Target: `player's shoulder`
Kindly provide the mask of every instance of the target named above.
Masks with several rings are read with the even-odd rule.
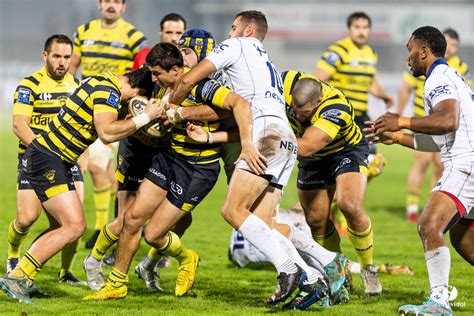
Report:
[[[19,82],[19,86],[22,86],[27,87],[33,89],[37,89],[38,87],[45,78],[45,76],[42,70],[39,70],[25,77]]]
[[[127,21],[123,19],[122,18],[119,22],[120,24],[120,28],[127,34],[128,38],[130,38],[138,35],[143,36],[143,33],[137,29],[134,25]]]
[[[100,26],[100,19],[92,19],[94,20],[90,20],[90,21],[83,24],[79,25],[76,31],[77,34],[81,34],[86,32],[95,30],[96,29]]]

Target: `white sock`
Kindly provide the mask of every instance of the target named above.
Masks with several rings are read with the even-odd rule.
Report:
[[[291,230],[290,235],[290,239],[293,244],[299,251],[303,252],[319,261],[324,267],[331,262],[336,257],[337,253],[328,250],[323,247],[319,244],[312,238],[299,229],[295,227],[290,227]]]
[[[97,267],[101,266],[101,260],[98,260],[91,255],[93,254],[89,254],[85,261],[86,268],[91,269],[97,268]]]
[[[430,284],[430,288],[431,292],[430,299],[436,302],[445,306],[449,306],[448,297],[448,286],[450,267],[450,256],[449,247],[444,246],[425,252],[425,259],[427,267]]]
[[[350,272],[353,274],[360,274],[361,272],[361,267],[359,262],[357,262],[351,261]]]
[[[283,249],[285,249],[288,255],[289,255],[293,262],[297,264],[307,274],[307,278],[304,282],[304,284],[311,284],[316,282],[320,278],[324,280],[323,275],[317,270],[311,267],[302,259],[297,250],[290,240],[278,231],[276,229],[272,229],[272,233],[275,238],[279,241]]]
[[[288,273],[294,273],[297,271],[297,267],[286,252],[282,249],[280,244],[277,239],[273,236],[271,229],[259,218],[251,213],[243,223],[239,229],[240,233],[256,248],[266,256],[275,267],[279,273],[283,272]]]

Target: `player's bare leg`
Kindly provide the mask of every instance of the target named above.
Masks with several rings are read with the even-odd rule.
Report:
[[[257,207],[259,197],[266,191],[269,184],[267,180],[252,173],[240,169],[236,169],[230,182],[227,196],[222,211],[224,219],[233,227],[239,230],[246,239],[261,252],[266,255],[276,268],[279,274],[279,282],[276,290],[274,294],[267,302],[270,304],[276,304],[287,299],[292,293],[296,287],[301,275],[301,271],[281,247],[278,240],[275,239],[270,228],[265,222],[257,216],[251,213],[250,210]],[[268,209],[257,212],[264,218],[269,218],[273,212],[273,209]]]
[[[472,241],[474,240],[474,219],[462,219],[450,229],[450,239],[452,245],[456,250],[466,261],[472,265],[474,265],[474,245]]]
[[[432,153],[416,151],[414,151],[413,155],[413,159],[412,166],[409,173],[407,183],[406,209],[406,217],[409,222],[416,223],[418,222],[419,206],[420,202],[420,198],[424,180],[424,176],[426,171],[430,164],[432,159]]]
[[[456,204],[453,199],[446,194],[439,191],[433,191],[430,195],[421,216],[418,231],[423,245],[430,284],[431,295],[427,301],[421,305],[405,305],[399,308],[399,312],[404,315],[429,309],[448,314],[451,310],[448,300],[448,285],[451,259],[449,249],[446,245],[444,233],[455,216],[458,211]]]

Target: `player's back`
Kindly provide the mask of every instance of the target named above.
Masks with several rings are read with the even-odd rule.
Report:
[[[272,115],[285,118],[283,91],[281,79],[266,50],[258,39],[246,37],[238,37],[229,39],[217,45],[207,59],[213,63],[218,70],[222,70],[230,89],[244,98],[251,102],[254,118],[261,116]]]
[[[453,165],[464,168],[471,173],[474,160],[474,104],[472,91],[465,79],[459,72],[447,65],[444,60],[439,59],[432,67],[425,82],[424,96],[425,102],[425,113],[430,114],[433,110],[433,106],[444,100],[451,99],[455,99],[459,101],[460,112],[459,115],[459,128],[454,132],[448,133],[444,135],[433,135],[433,139],[437,144],[440,149],[442,161],[445,167]]]

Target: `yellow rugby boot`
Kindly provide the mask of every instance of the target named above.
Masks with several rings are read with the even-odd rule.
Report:
[[[189,249],[185,249],[181,255],[180,253],[180,257],[184,257],[180,262],[178,268],[178,273],[175,290],[175,294],[178,298],[184,295],[192,288],[194,284],[197,267],[200,259],[198,253],[194,251]]]
[[[92,294],[86,296],[82,298],[83,301],[102,300],[121,299],[127,297],[128,288],[127,284],[124,283],[112,282],[108,280],[100,289]]]

